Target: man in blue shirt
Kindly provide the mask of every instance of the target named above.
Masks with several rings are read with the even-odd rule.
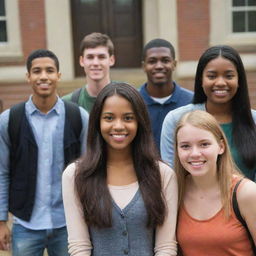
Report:
[[[49,256],[68,256],[66,226],[62,196],[61,179],[63,170],[69,162],[75,160],[85,148],[88,122],[88,113],[83,109],[78,107],[71,103],[65,103],[57,96],[57,84],[60,78],[59,63],[55,54],[48,50],[40,49],[31,53],[27,60],[27,80],[32,88],[32,95],[24,105],[20,125],[18,139],[13,141],[13,133],[10,133],[10,114],[14,108],[4,111],[0,116],[0,249],[9,250],[11,233],[6,223],[8,219],[8,210],[13,214],[12,243],[12,256],[42,256],[46,248]],[[80,127],[78,135],[76,132],[74,119],[68,117],[71,108],[79,118]]]
[[[141,86],[140,91],[141,96],[143,97],[148,109],[151,120],[152,129],[156,145],[160,153],[160,140],[162,124],[167,113],[172,110],[181,106],[191,103],[193,96],[193,92],[190,91],[181,87],[175,82],[172,79],[172,74],[176,67],[175,52],[174,48],[171,43],[163,39],[153,39],[144,46],[142,60],[143,68],[147,76],[147,82]]]

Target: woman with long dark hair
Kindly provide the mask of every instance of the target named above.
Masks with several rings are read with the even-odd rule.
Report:
[[[63,196],[68,232],[69,251],[71,255],[106,255],[138,255],[142,256],[159,255],[176,255],[176,241],[175,236],[177,209],[177,186],[175,173],[165,164],[161,162],[155,148],[151,132],[149,117],[143,100],[136,89],[129,85],[122,83],[111,83],[104,88],[98,96],[90,114],[86,155],[66,169],[63,176]]]
[[[214,46],[206,50],[202,55],[199,60],[196,73],[194,91],[194,98],[193,103],[169,112],[165,118],[163,125],[161,136],[161,153],[162,159],[173,166],[174,150],[174,140],[173,136],[176,125],[178,121],[184,113],[198,109],[206,111],[214,116],[221,126],[228,140],[233,158],[237,166],[243,173],[248,178],[255,181],[256,163],[256,131],[255,127],[256,117],[256,111],[251,109],[248,92],[248,88],[245,70],[241,59],[236,50],[228,46],[222,45],[218,46]]]

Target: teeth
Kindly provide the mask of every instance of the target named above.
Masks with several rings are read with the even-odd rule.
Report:
[[[198,162],[190,162],[191,165],[196,166],[202,165],[204,162],[202,161]]]
[[[126,136],[127,135],[120,135],[116,134],[111,136],[118,138],[122,138]]]
[[[227,92],[227,90],[214,90],[214,93],[217,94],[226,94]]]

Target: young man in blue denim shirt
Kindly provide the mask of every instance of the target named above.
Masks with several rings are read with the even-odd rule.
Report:
[[[156,145],[160,152],[160,139],[162,124],[167,113],[172,110],[187,104],[191,103],[193,95],[192,92],[179,86],[177,83],[172,80],[172,74],[176,67],[175,52],[174,48],[171,43],[163,39],[157,39],[152,40],[145,45],[143,50],[142,63],[143,68],[147,76],[147,82],[141,86],[140,93],[144,100],[148,108],[151,120],[151,124]]]
[[[78,157],[85,148],[88,122],[88,112],[70,103],[65,103],[57,96],[57,84],[60,78],[59,63],[55,54],[50,51],[42,49],[33,52],[27,59],[27,79],[32,88],[32,95],[24,105],[21,119],[18,139],[13,142],[12,135],[9,130],[10,110],[4,111],[0,116],[0,234],[0,249],[7,250],[11,247],[13,256],[42,256],[46,248],[49,256],[63,256],[68,255],[66,225],[63,206],[61,183],[62,171],[67,163]],[[73,121],[67,116],[71,107],[78,114],[81,124],[78,136],[74,136]],[[11,233],[6,224],[9,210],[13,215],[12,239],[10,239]]]

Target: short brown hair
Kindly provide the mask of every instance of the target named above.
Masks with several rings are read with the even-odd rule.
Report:
[[[96,32],[93,32],[93,33],[86,35],[81,42],[80,47],[80,55],[83,56],[84,50],[90,48],[95,48],[99,46],[104,46],[108,48],[108,51],[110,56],[114,54],[114,47],[113,43],[108,35]]]

